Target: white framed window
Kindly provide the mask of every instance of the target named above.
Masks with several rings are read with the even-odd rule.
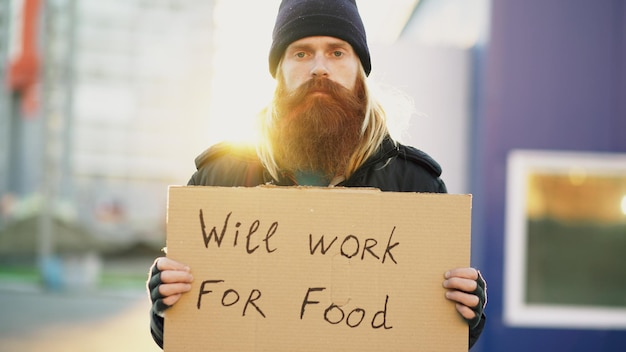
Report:
[[[504,283],[504,323],[511,326],[594,329],[626,329],[626,154],[550,151],[515,150],[508,155],[506,201]]]

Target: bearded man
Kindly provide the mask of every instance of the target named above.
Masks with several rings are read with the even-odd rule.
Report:
[[[354,0],[282,0],[277,16],[269,58],[270,73],[278,81],[273,101],[260,117],[261,142],[256,148],[238,149],[224,143],[211,147],[196,159],[197,170],[190,179],[189,185],[222,186],[257,186],[262,184],[357,187],[374,187],[384,191],[446,193],[439,164],[423,152],[393,140],[387,128],[385,111],[368,89],[367,78],[371,70],[371,61],[364,28]],[[188,266],[162,256],[156,259],[150,271],[148,287],[152,302],[151,331],[156,344],[163,346],[163,313],[191,289],[192,276]],[[459,314],[469,323],[469,346],[474,345],[485,325],[486,284],[475,268],[456,268],[444,273],[443,286],[447,289],[446,297],[455,303]]]

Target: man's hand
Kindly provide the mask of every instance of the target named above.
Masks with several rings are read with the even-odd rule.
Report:
[[[193,277],[190,273],[190,268],[183,264],[165,257],[159,257],[154,262],[150,270],[150,275],[147,286],[152,303],[152,310],[158,315],[162,316],[165,310],[169,308],[177,302],[183,293],[190,291]]]
[[[445,292],[446,298],[456,303],[456,309],[468,323],[471,329],[478,326],[487,300],[486,284],[479,271],[473,268],[457,268],[449,271],[444,274],[445,279],[442,286],[448,290]]]

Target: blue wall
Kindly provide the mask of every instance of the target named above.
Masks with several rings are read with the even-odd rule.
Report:
[[[626,351],[626,331],[511,328],[503,325],[503,250],[505,203],[506,157],[511,148],[615,152],[626,152],[626,0],[492,0],[490,40],[485,50],[477,50],[476,82],[478,87],[475,103],[472,190],[474,194],[474,265],[479,266],[488,281],[489,302],[487,309],[488,321],[486,331],[474,351]]]

